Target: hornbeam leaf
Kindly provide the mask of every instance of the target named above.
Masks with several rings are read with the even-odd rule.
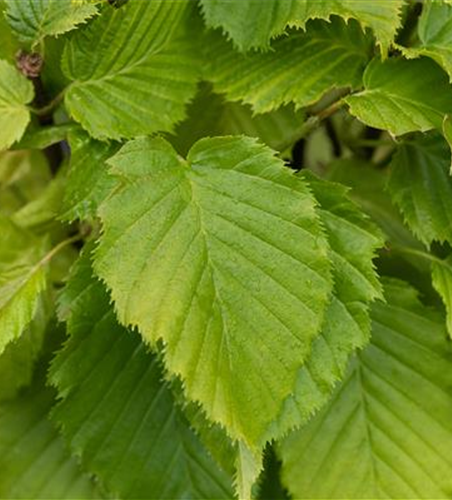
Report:
[[[428,58],[405,60],[401,58],[393,58],[382,62],[376,59],[371,62],[364,74],[364,84],[365,90],[346,99],[351,113],[366,124],[376,128],[387,130],[395,135],[401,135],[409,132],[418,131],[424,132],[435,128],[442,130],[443,122],[446,115],[452,112],[452,87],[449,83],[447,76],[437,64]]]
[[[391,174],[388,184],[388,188],[394,204],[398,206],[403,215],[406,222],[416,236],[428,246],[434,241],[452,243],[452,180],[450,176],[450,152],[447,142],[440,136],[435,134],[427,136],[417,136],[415,140],[406,141],[399,146],[391,164]]]
[[[418,57],[424,55],[430,57],[443,67],[447,72],[452,82],[452,5],[442,0],[426,0],[423,4],[423,8],[422,13],[419,19],[418,30],[419,42],[413,47],[408,48],[400,47],[406,57]]]
[[[75,499],[96,499],[103,498],[89,477],[81,472],[76,462],[70,455],[57,431],[47,417],[54,402],[53,392],[45,388],[42,382],[35,384],[20,397],[8,403],[2,402],[0,406],[0,497],[12,499]]]
[[[279,412],[282,402],[293,390],[297,371],[309,355],[311,343],[319,331],[332,286],[327,246],[315,209],[315,202],[305,181],[294,176],[268,148],[245,136],[199,140],[183,161],[163,139],[140,139],[127,144],[109,162],[113,167],[111,171],[122,183],[100,208],[103,230],[95,261],[95,269],[111,290],[120,321],[127,325],[136,325],[147,342],[154,344],[163,339],[165,363],[170,372],[183,378],[186,396],[203,405],[209,419],[224,425],[232,438],[241,439],[251,447]]]
[[[72,116],[94,137],[100,139],[110,138],[114,139],[129,138],[161,131],[171,131],[175,123],[184,118],[186,103],[195,95],[199,69],[198,53],[200,48],[196,45],[196,37],[185,33],[187,17],[192,13],[192,2],[172,0],[160,0],[152,1],[130,0],[119,9],[109,8],[99,17],[82,29],[77,31],[66,47],[62,61],[64,73],[72,82],[66,92],[65,103]]]
[[[8,0],[6,13],[7,21],[18,37],[21,41],[32,44],[39,42],[46,36],[54,36],[62,34],[71,30],[80,24],[97,14],[97,8],[93,2],[83,3],[77,0]]]
[[[36,239],[33,235],[17,226],[7,218],[1,217],[0,222],[0,350],[1,355],[8,343],[20,337],[33,318],[37,310],[40,298],[46,287],[46,273],[41,259],[44,254],[45,247],[43,241]]]
[[[22,137],[30,119],[30,113],[26,105],[32,101],[34,93],[32,83],[19,73],[17,69],[12,65],[4,60],[0,60],[0,151],[7,148]]]
[[[232,492],[229,479],[207,454],[174,401],[172,394],[164,381],[161,367],[155,356],[149,353],[137,333],[129,332],[117,323],[106,292],[101,283],[92,277],[89,255],[86,251],[75,268],[63,294],[60,313],[67,318],[70,337],[65,347],[54,359],[51,370],[51,381],[57,386],[62,399],[53,411],[53,417],[60,425],[72,449],[81,459],[82,464],[99,478],[108,490],[119,493],[120,498],[177,499],[232,498]]]
[[[291,34],[272,43],[272,51],[267,53],[241,54],[233,50],[231,45],[218,36],[209,45],[209,62],[206,68],[206,78],[213,83],[215,91],[226,94],[227,98],[234,101],[240,100],[252,106],[254,111],[260,113],[268,112],[293,101],[298,109],[316,102],[329,90],[336,87],[346,87],[357,88],[361,83],[364,69],[370,58],[371,38],[366,36],[358,24],[352,21],[348,24],[343,20],[336,18],[330,23],[318,20],[310,23],[305,33]]]
[[[291,429],[302,424],[329,399],[336,383],[343,378],[351,353],[367,345],[370,337],[370,319],[369,309],[371,301],[382,297],[382,289],[372,262],[375,252],[383,243],[382,235],[376,226],[348,199],[347,190],[344,186],[316,179],[313,175],[308,175],[310,185],[320,204],[320,216],[326,230],[330,245],[330,257],[334,265],[333,269],[334,289],[325,317],[321,333],[314,341],[310,357],[304,367],[299,371],[295,391],[285,402],[282,412],[266,436],[268,440],[278,438],[285,434]]]
[[[446,338],[442,317],[434,314],[419,303],[415,293],[407,283],[389,282],[386,287],[387,303],[375,304],[372,315],[373,323],[372,340],[368,348],[353,360],[346,378],[337,389],[331,402],[303,428],[289,436],[283,443],[280,450],[283,463],[283,481],[296,499],[334,498],[360,499],[365,498],[449,498],[452,490],[452,461],[449,451],[452,445],[452,426],[450,416],[452,409],[452,397],[450,391],[452,383],[452,350]]]
[[[309,19],[320,18],[327,20],[333,15],[340,16],[347,20],[351,18],[358,20],[364,28],[372,28],[380,45],[385,54],[393,41],[400,24],[400,14],[403,0],[375,0],[371,1],[355,0],[274,0],[216,0],[200,0],[207,24],[212,27],[222,27],[240,49],[245,50],[252,48],[264,48],[269,46],[270,39],[283,33],[287,26],[304,28]]]

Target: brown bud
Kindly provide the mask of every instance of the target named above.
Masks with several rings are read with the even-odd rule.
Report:
[[[31,79],[39,77],[42,69],[43,64],[43,60],[42,56],[38,53],[29,53],[25,51],[21,50],[16,54],[16,66],[26,77]]]

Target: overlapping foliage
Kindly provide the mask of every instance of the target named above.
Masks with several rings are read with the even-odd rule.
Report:
[[[452,4],[443,0],[0,0],[0,498],[150,498],[154,499],[285,498],[449,498],[452,494],[452,349],[452,183],[450,175],[452,131]]]

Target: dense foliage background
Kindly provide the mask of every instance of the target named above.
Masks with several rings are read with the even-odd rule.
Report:
[[[0,498],[246,499],[325,498],[452,498],[452,191],[451,170],[452,107],[452,1],[439,0],[0,0]]]

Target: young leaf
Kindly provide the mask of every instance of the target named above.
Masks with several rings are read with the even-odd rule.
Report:
[[[203,449],[175,402],[163,378],[161,367],[155,356],[147,352],[144,344],[136,333],[130,332],[118,324],[109,302],[109,298],[101,283],[91,276],[90,254],[86,251],[75,267],[62,298],[62,315],[67,317],[70,337],[65,347],[54,359],[51,370],[51,381],[57,386],[62,399],[53,411],[53,417],[60,425],[72,449],[81,459],[83,465],[100,479],[106,488],[123,498],[188,499],[231,498],[232,494],[227,476],[216,465]]]
[[[434,241],[452,243],[452,180],[450,176],[450,150],[445,140],[437,134],[423,137],[417,135],[416,140],[404,142],[399,146],[391,164],[391,173],[388,184],[388,188],[394,204],[398,206],[403,215],[406,222],[416,236],[428,246]]]
[[[222,27],[240,49],[245,50],[252,48],[265,48],[269,46],[270,39],[283,33],[287,26],[304,28],[309,19],[318,18],[329,20],[334,15],[340,16],[347,20],[351,18],[358,20],[364,28],[369,27],[373,29],[378,42],[381,46],[384,53],[386,53],[395,36],[400,23],[400,12],[404,0],[376,0],[372,1],[354,0],[266,0],[263,4],[262,0],[200,0],[208,27]]]
[[[17,69],[9,63],[0,59],[0,151],[7,148],[22,137],[30,119],[30,113],[26,105],[32,101],[34,94],[32,83],[19,73]]]
[[[14,499],[26,498],[31,499],[98,499],[102,497],[88,476],[81,472],[76,461],[70,456],[61,438],[47,416],[54,402],[53,393],[40,381],[17,399],[7,403],[0,403],[0,470],[0,497]]]
[[[210,420],[224,424],[231,436],[252,445],[278,413],[283,401],[293,389],[297,371],[309,355],[312,340],[318,334],[332,285],[326,244],[315,209],[315,202],[306,183],[293,175],[269,149],[244,136],[201,140],[192,148],[185,162],[163,139],[140,139],[127,144],[109,162],[113,167],[111,172],[121,180],[121,186],[99,208],[104,230],[96,253],[95,270],[111,289],[120,321],[126,325],[137,325],[146,341],[154,344],[161,339],[165,345],[165,362],[170,372],[182,377],[188,398],[201,402]]]
[[[70,31],[78,25],[97,14],[97,8],[93,2],[82,2],[78,0],[8,0],[7,5],[6,16],[9,24],[21,41],[27,43],[32,44],[39,43],[45,36],[55,36]]]
[[[45,269],[41,259],[44,255],[45,245],[42,241],[35,238],[27,231],[20,228],[3,216],[0,220],[0,233],[1,237],[0,252],[0,354],[3,352],[8,343],[20,337],[35,315],[40,298],[46,287]]]
[[[382,62],[376,59],[371,62],[364,74],[364,84],[365,90],[346,99],[350,107],[350,112],[360,120],[372,127],[386,130],[395,135],[401,135],[409,132],[418,131],[425,132],[434,128],[442,130],[443,122],[446,115],[452,112],[452,87],[449,83],[447,76],[436,63],[427,58],[423,58],[409,61],[399,58],[393,58]]]
[[[240,100],[251,105],[255,112],[260,113],[271,111],[293,101],[298,109],[315,103],[330,89],[338,87],[347,87],[356,88],[361,84],[363,71],[370,58],[371,38],[365,35],[358,23],[352,21],[348,24],[340,19],[335,19],[330,23],[323,21],[314,21],[309,24],[305,33],[298,33],[279,39],[272,44],[272,51],[267,53],[239,54],[219,36],[209,46],[209,62],[206,69],[206,78],[213,83],[215,91],[226,94],[228,99],[234,101]]]
[[[199,69],[198,55],[199,48],[196,44],[196,37],[192,34],[185,34],[187,19],[193,8],[192,2],[160,0],[152,1],[130,0],[119,9],[111,7],[103,11],[102,15],[75,34],[66,47],[62,61],[64,73],[72,82],[66,92],[65,103],[69,112],[94,138],[101,139],[110,138],[114,139],[129,138],[161,131],[171,131],[175,123],[184,118],[186,103],[195,95]]]
[[[419,304],[415,293],[406,283],[389,282],[386,287],[386,303],[375,304],[373,311],[373,332],[370,346],[351,363],[347,378],[337,389],[331,403],[302,429],[289,436],[280,447],[283,461],[283,481],[295,498],[448,498],[452,487],[452,462],[449,451],[452,444],[452,427],[451,423],[452,399],[449,389],[452,383],[452,353],[441,318]]]

